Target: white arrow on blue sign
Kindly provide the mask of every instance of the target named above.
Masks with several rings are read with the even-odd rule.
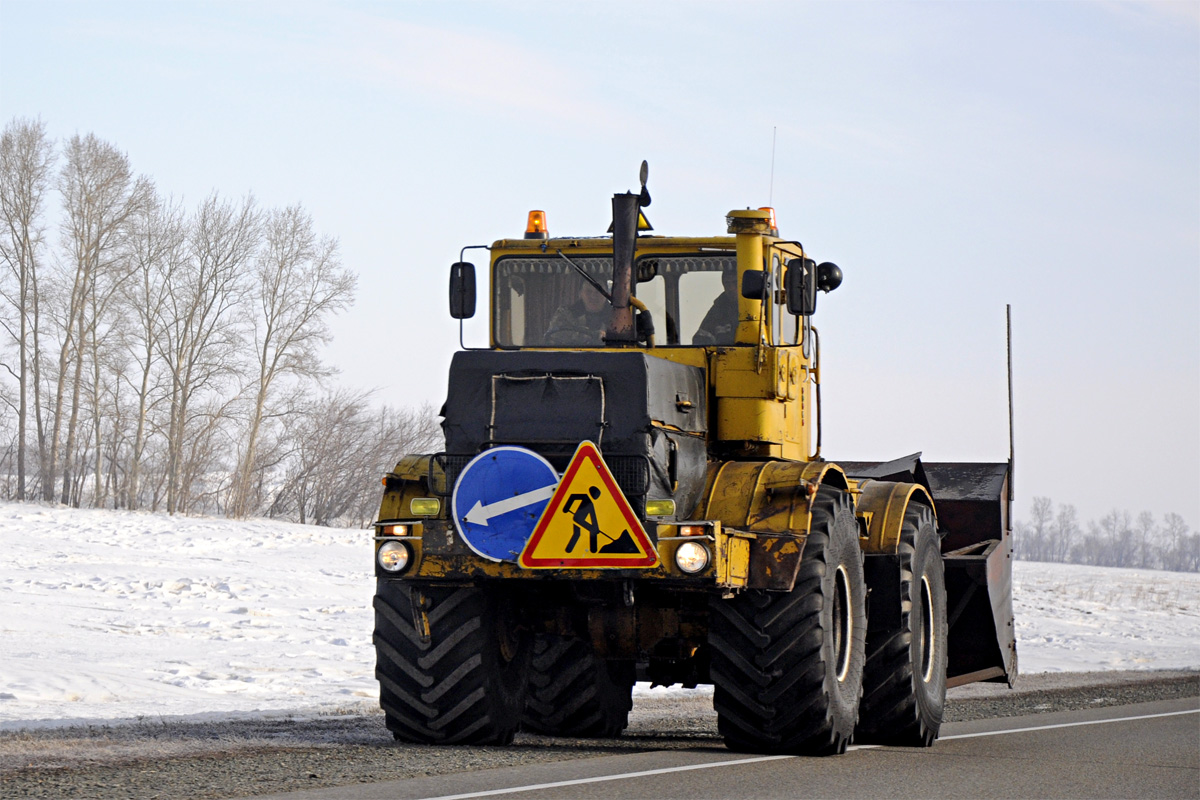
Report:
[[[452,494],[451,511],[457,529],[469,547],[479,555],[494,561],[516,561],[557,486],[559,478],[553,467],[540,455],[524,448],[512,446],[500,446],[485,451],[472,459],[462,471]]]

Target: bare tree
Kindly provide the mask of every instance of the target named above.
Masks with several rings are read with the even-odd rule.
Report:
[[[272,405],[281,382],[289,377],[318,378],[328,373],[319,360],[318,347],[329,340],[327,318],[352,303],[356,277],[342,267],[337,254],[337,242],[333,238],[316,236],[311,218],[299,205],[269,212],[264,223],[264,243],[256,261],[252,294],[255,304],[254,339],[257,372],[252,382],[253,399],[239,464],[234,480],[229,511],[233,516],[244,517],[251,511],[253,476],[264,465],[259,463],[259,449],[264,422],[280,412]]]
[[[129,508],[139,508],[143,465],[151,429],[149,416],[155,405],[168,397],[158,379],[156,368],[160,359],[158,345],[171,293],[186,262],[187,229],[184,212],[178,204],[157,197],[133,221],[129,250],[133,276],[125,285],[124,295],[126,312],[131,318],[125,338],[125,347],[134,366],[131,371],[131,385],[136,409],[133,413],[133,429],[127,468],[121,490],[122,502]]]
[[[370,520],[378,509],[380,494],[378,479],[403,454],[436,450],[441,447],[441,435],[433,409],[426,405],[416,409],[370,408],[367,394],[338,391],[310,404],[303,415],[289,421],[290,438],[296,445],[283,483],[276,495],[270,511],[271,516],[293,515],[302,523],[329,525],[340,522],[361,525]]]
[[[235,352],[241,337],[242,320],[234,313],[245,292],[244,272],[258,246],[259,216],[252,197],[245,198],[240,205],[221,199],[214,193],[203,203],[192,218],[188,240],[188,258],[182,268],[177,271],[163,311],[159,352],[171,378],[167,440],[166,506],[169,513],[189,510],[192,483],[199,473],[195,459],[211,451],[214,409],[223,413],[227,406],[205,405],[197,411],[197,401],[202,393],[220,390],[222,382],[236,371]]]
[[[60,459],[58,449],[68,383],[72,393],[62,456],[62,503],[72,501],[72,478],[85,358],[90,349],[93,364],[98,356],[97,328],[102,314],[121,281],[121,250],[130,219],[148,203],[153,191],[148,179],[134,177],[127,155],[91,134],[71,137],[64,150],[65,163],[58,181],[64,204],[63,238],[67,254],[65,305],[60,311],[62,330],[51,440],[50,470],[52,475]],[[48,500],[54,495],[52,478],[42,487]]]
[[[1034,560],[1047,560],[1047,555],[1049,550],[1050,526],[1053,520],[1053,504],[1050,498],[1044,497],[1034,497],[1031,512],[1031,519],[1029,525],[1022,527],[1023,535],[1017,539],[1018,553],[1019,558]]]
[[[1154,566],[1154,540],[1156,529],[1153,514],[1148,511],[1143,511],[1138,516],[1135,525],[1135,535],[1138,552],[1136,559],[1137,565],[1142,568],[1150,568]]]
[[[8,269],[0,286],[0,295],[13,306],[16,317],[14,326],[3,325],[17,345],[17,370],[4,366],[18,383],[16,406],[17,420],[16,449],[17,483],[15,495],[19,499],[25,499],[27,487],[26,453],[29,399],[32,393],[37,408],[39,364],[41,359],[39,330],[38,283],[41,251],[44,245],[43,213],[45,196],[50,184],[53,165],[53,143],[47,138],[44,122],[17,118],[6,126],[0,139],[0,259]],[[43,442],[40,413],[36,413],[39,442]]]
[[[1190,534],[1189,526],[1179,514],[1172,512],[1164,515],[1163,538],[1163,562],[1165,568],[1177,571],[1200,571],[1200,534]]]
[[[1055,562],[1067,562],[1072,549],[1079,534],[1079,527],[1075,506],[1068,504],[1060,506],[1054,522],[1052,540],[1049,550],[1047,560]]]

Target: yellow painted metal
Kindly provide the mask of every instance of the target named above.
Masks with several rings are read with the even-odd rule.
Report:
[[[738,289],[738,325],[735,338],[736,344],[747,344],[762,345],[764,336],[768,322],[761,312],[761,300],[744,297]],[[739,232],[736,236],[738,272],[738,285],[740,288],[746,270],[760,270],[764,268],[763,238],[761,232],[752,230],[747,232]]]
[[[432,455],[407,455],[398,462],[392,471],[385,476],[384,481],[385,488],[382,499],[378,520],[404,519],[411,516],[411,503],[413,499],[429,498],[431,489],[427,486]],[[438,514],[445,517],[445,503]],[[435,480],[441,475],[440,470],[435,470]]]
[[[723,441],[736,441],[756,443],[755,455],[801,461],[807,459],[810,453],[811,431],[808,418],[809,388],[807,367],[801,347],[773,347],[763,350],[761,360],[756,348],[730,348],[717,351],[713,359],[713,377],[717,408],[717,438]]]
[[[716,541],[716,556],[717,586],[729,588],[740,588],[746,585],[749,574],[750,545],[753,537],[736,532],[719,530]]]
[[[847,485],[846,477],[836,465],[822,462],[768,461],[727,461],[710,468],[706,490],[696,514],[698,518],[721,521],[724,532],[733,538],[746,536],[745,553],[747,569],[746,585],[787,591],[792,587],[802,550],[811,522],[812,501],[821,483],[827,483],[844,489]],[[732,564],[732,548],[742,548],[741,543],[730,543]]]
[[[806,534],[809,527],[811,514],[811,501],[819,484],[833,476],[832,483],[844,486],[845,479],[839,468],[829,463],[781,461],[728,461],[711,467],[705,494],[697,511],[697,518],[720,520],[724,526],[749,532]]]
[[[864,523],[867,530],[866,540],[861,540],[864,552],[874,554],[878,553],[893,554],[897,552],[905,513],[910,503],[918,503],[934,509],[932,498],[923,486],[912,483],[869,480],[860,482],[853,482],[852,486],[859,493],[855,513]]]

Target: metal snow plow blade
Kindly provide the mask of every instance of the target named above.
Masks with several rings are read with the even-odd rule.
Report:
[[[945,532],[942,544],[946,583],[949,633],[947,687],[982,681],[1005,682],[1012,686],[1018,671],[1012,602],[1012,545],[1010,521],[1009,463],[925,463],[924,469],[936,506],[939,529]]]
[[[947,687],[982,681],[1007,682],[1011,686],[1018,673],[1012,608],[1010,498],[1010,467],[1008,463],[922,463],[919,453],[889,462],[838,462],[852,478],[912,482],[928,488],[934,501],[945,569],[948,617]]]

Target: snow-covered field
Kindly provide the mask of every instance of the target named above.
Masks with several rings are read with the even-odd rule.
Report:
[[[333,713],[374,709],[377,686],[373,677],[370,532],[261,521],[239,521],[0,503],[0,729],[58,722],[209,714],[248,716],[275,713]],[[1200,668],[1200,575],[1016,562],[1014,595],[1021,672]]]

